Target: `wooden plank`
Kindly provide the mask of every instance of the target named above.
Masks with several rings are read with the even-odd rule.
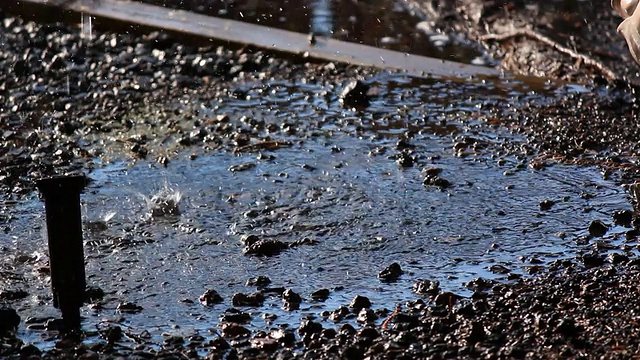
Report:
[[[487,77],[498,77],[502,73],[497,69],[402,53],[318,36],[314,44],[310,44],[308,35],[243,22],[212,17],[181,10],[174,10],[132,1],[116,0],[16,0],[17,4],[29,5],[59,6],[73,11],[98,17],[178,32],[190,35],[232,43],[254,46],[265,50],[304,56],[315,60],[332,61],[387,70],[403,71],[410,75],[454,78]]]

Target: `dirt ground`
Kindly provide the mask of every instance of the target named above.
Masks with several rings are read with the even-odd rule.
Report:
[[[634,83],[638,81],[638,67],[627,50],[626,41],[616,30],[621,18],[612,9],[608,1],[589,0],[515,1],[462,0],[458,1],[418,1],[410,2],[412,8],[423,17],[433,22],[435,27],[458,34],[477,43],[491,55],[500,61],[500,67],[512,72],[579,82],[594,81],[626,80]]]

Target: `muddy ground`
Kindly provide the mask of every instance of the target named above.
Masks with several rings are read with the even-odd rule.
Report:
[[[143,34],[98,32],[93,39],[81,39],[79,28],[59,23],[35,23],[3,12],[0,34],[0,136],[0,184],[3,206],[13,205],[33,192],[33,180],[42,176],[86,171],[96,166],[95,159],[123,158],[129,161],[146,158],[167,166],[178,152],[202,147],[212,151],[242,151],[247,146],[289,146],[291,139],[313,136],[313,127],[293,129],[285,124],[265,124],[241,118],[207,120],[179,106],[155,115],[154,120],[132,116],[135,110],[174,98],[247,98],[242,83],[248,79],[285,79],[334,84],[325,96],[337,100],[345,83],[374,74],[374,70],[331,64],[306,64],[247,49],[198,48],[157,32]],[[206,355],[210,358],[481,358],[627,358],[638,352],[637,283],[640,277],[639,258],[635,252],[638,230],[633,212],[623,211],[611,215],[613,221],[628,229],[614,239],[602,237],[609,229],[595,222],[589,229],[590,235],[581,239],[583,249],[572,259],[560,260],[537,269],[537,275],[499,283],[480,279],[469,285],[474,294],[466,299],[427,282],[416,284],[417,299],[393,309],[371,310],[367,299],[359,298],[332,313],[302,321],[298,326],[251,333],[242,325],[246,318],[243,301],[238,300],[238,312],[230,312],[218,336],[212,339],[168,337],[163,343],[150,344],[115,323],[94,334],[63,336],[52,330],[55,348],[44,351],[13,336],[14,316],[10,309],[23,296],[14,292],[0,292],[0,304],[7,307],[0,314],[0,358],[195,358]],[[591,54],[620,75],[615,84],[608,81],[597,68],[583,66],[536,41],[513,40],[475,45],[509,70],[570,80],[585,80],[588,91],[557,91],[517,104],[516,110],[497,101],[487,102],[488,120],[475,126],[478,131],[510,131],[525,136],[525,142],[505,142],[487,148],[497,156],[515,156],[536,170],[562,162],[601,167],[603,176],[623,184],[632,184],[637,176],[638,125],[634,116],[638,110],[633,89],[623,79],[633,82],[637,69],[614,30],[618,21],[605,3],[580,1],[530,2],[491,2],[463,1],[456,9],[430,1],[414,7],[433,19],[434,26],[472,41],[487,33],[500,33],[514,25],[527,26],[583,53]],[[358,325],[319,321],[325,316],[358,318]],[[469,137],[456,146],[462,149],[486,146]],[[8,214],[0,213],[4,233],[13,232]],[[281,292],[285,302],[296,303],[296,294]],[[2,269],[5,279],[15,275],[8,269]],[[393,277],[395,268],[391,267],[385,276]],[[147,127],[144,137],[135,131]],[[395,148],[402,155],[402,141]]]

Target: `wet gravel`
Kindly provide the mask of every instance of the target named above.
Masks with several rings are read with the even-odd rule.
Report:
[[[467,284],[474,294],[467,298],[441,290],[438,283],[427,279],[415,282],[416,300],[387,309],[361,295],[332,311],[307,316],[297,327],[275,327],[268,331],[251,331],[245,325],[253,316],[251,309],[263,307],[265,296],[281,297],[283,306],[295,312],[303,298],[289,288],[268,288],[269,278],[251,279],[258,291],[223,300],[215,290],[205,290],[198,300],[207,307],[225,301],[234,305],[224,313],[211,341],[200,336],[167,336],[161,344],[148,342],[144,335],[117,324],[106,324],[92,333],[60,335],[52,331],[55,348],[44,351],[13,336],[18,314],[5,304],[24,294],[0,292],[0,357],[9,359],[66,358],[100,359],[121,358],[276,358],[327,359],[440,358],[627,358],[638,353],[638,299],[636,289],[640,274],[637,252],[638,225],[632,212],[612,214],[628,231],[610,235],[606,224],[592,223],[589,227],[590,236],[581,239],[583,248],[573,259],[559,260],[546,266],[530,266],[534,277],[513,276],[508,284],[479,279]],[[292,63],[257,51],[233,51],[222,48],[198,48],[181,44],[163,33],[135,34],[98,33],[93,40],[81,39],[78,30],[63,24],[36,24],[0,12],[0,134],[0,188],[6,201],[18,199],[33,190],[32,181],[39,176],[85,170],[111,146],[108,135],[133,126],[140,120],[131,115],[136,107],[197,92],[218,96],[248,96],[233,82],[249,77],[302,78],[308,81],[347,83],[369,71],[336,65]],[[532,168],[558,161],[600,165],[607,177],[619,173],[621,181],[632,182],[638,172],[635,157],[638,141],[634,99],[627,91],[602,89],[597,92],[560,94],[559,100],[532,102],[514,112],[494,111],[500,125],[527,135],[527,144],[507,145],[500,151],[533,155]],[[222,115],[213,130],[179,128],[176,114],[163,114],[159,132],[176,135],[175,146],[185,148],[198,143],[231,151],[254,151],[262,147],[291,146],[288,142],[260,138],[250,127],[236,128]],[[154,157],[161,163],[171,161],[170,151],[158,151],[156,138],[135,137],[121,143],[131,158]],[[307,238],[293,244],[257,238],[245,240],[247,256],[269,256],[296,246],[310,245]],[[437,168],[424,170],[425,186],[444,188],[452,185]],[[378,278],[392,282],[405,274],[399,264],[385,264]],[[413,163],[409,146],[398,143],[398,166],[410,167]],[[311,295],[314,302],[326,299],[331,290],[320,289]],[[123,303],[118,306],[122,312],[143,310],[135,304]],[[553,202],[540,202],[540,210],[553,208]],[[273,133],[297,131],[283,126]],[[475,145],[461,142],[460,149]],[[621,236],[623,245],[612,245]],[[509,272],[497,267],[492,271]]]

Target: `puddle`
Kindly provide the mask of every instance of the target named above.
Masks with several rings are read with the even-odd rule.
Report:
[[[247,97],[208,101],[177,99],[181,106],[198,108],[204,118],[225,112],[233,120],[251,118],[293,128],[292,146],[260,153],[241,153],[195,148],[180,153],[165,167],[151,161],[98,161],[89,176],[94,180],[82,196],[85,221],[105,221],[106,227],[85,228],[86,271],[89,284],[107,292],[102,308],[83,308],[84,328],[92,331],[108,322],[118,322],[136,334],[147,330],[158,344],[164,334],[216,334],[219,315],[230,306],[233,293],[256,291],[245,283],[249,278],[261,275],[270,277],[273,287],[291,288],[305,299],[299,311],[284,311],[281,298],[269,295],[263,307],[242,309],[254,314],[251,329],[298,325],[301,317],[320,317],[320,312],[348,304],[355,295],[368,296],[375,307],[393,309],[396,304],[419,297],[411,289],[417,279],[439,280],[441,288],[467,296],[472,293],[463,284],[475,278],[506,278],[488,271],[492,265],[502,265],[514,274],[525,274],[530,265],[575,256],[576,240],[584,236],[590,221],[598,219],[608,223],[614,210],[630,208],[624,190],[592,168],[556,165],[537,170],[529,168],[524,158],[491,156],[499,143],[524,140],[483,123],[501,111],[499,100],[539,96],[528,92],[524,83],[522,91],[495,89],[492,84],[459,84],[381,74],[370,81],[382,89],[366,112],[346,110],[326,92],[330,84],[277,81],[238,83]],[[21,202],[4,202],[0,213],[8,226],[0,250],[1,288],[27,290],[28,298],[10,302],[23,317],[58,316],[51,303],[46,267],[43,205],[34,194]],[[245,234],[288,242],[309,238],[318,244],[297,246],[272,257],[243,256],[241,239]],[[149,198],[163,190],[179,194],[179,216],[150,217]],[[398,154],[398,139],[407,136],[416,164],[412,167],[400,167],[393,156]],[[452,185],[445,189],[423,185],[425,168],[437,168]],[[406,271],[396,282],[380,282],[378,272],[395,261]],[[225,299],[222,304],[204,308],[197,300],[207,289],[214,289]],[[48,346],[46,333],[21,329],[19,336],[42,347]],[[137,314],[120,314],[115,307],[126,300],[144,308]],[[310,294],[323,287],[332,290],[326,302],[312,302]],[[466,139],[473,139],[460,153],[453,148]],[[556,203],[544,212],[539,203],[547,199]],[[260,316],[266,313],[278,315],[275,320],[266,320]]]

